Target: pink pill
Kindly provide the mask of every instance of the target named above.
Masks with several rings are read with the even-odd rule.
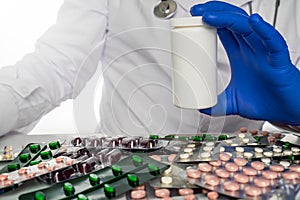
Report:
[[[237,183],[233,181],[226,181],[223,185],[225,189],[225,190],[230,191],[238,191],[240,189],[240,185]]]
[[[274,164],[273,165],[269,165],[271,166],[269,167],[271,171],[280,172],[284,171],[284,167],[282,165]]]
[[[207,163],[200,163],[198,166],[199,170],[203,172],[208,172],[212,171],[212,166]]]
[[[216,186],[219,185],[220,181],[219,178],[213,175],[207,175],[207,177],[206,175],[204,179],[206,183],[207,184],[212,186]]]
[[[230,175],[229,172],[223,169],[217,169],[215,172],[216,175],[221,178],[229,178]]]
[[[146,197],[146,191],[144,190],[135,190],[131,191],[131,198],[134,199],[141,199]]]
[[[156,189],[155,192],[155,196],[159,198],[165,198],[170,196],[170,190],[168,189]]]
[[[222,152],[221,154],[220,152],[219,158],[220,160],[226,162],[230,160],[230,156],[226,153]]]
[[[299,174],[296,172],[292,171],[288,171],[283,173],[282,172],[282,177],[286,180],[292,180],[299,179]]]
[[[294,171],[299,173],[300,171],[300,165],[292,165],[294,166],[290,166],[289,169],[290,171]]]
[[[255,178],[254,180],[254,184],[257,186],[262,188],[270,186],[270,181],[267,179],[263,178],[259,177],[261,178]]]
[[[261,188],[254,186],[247,186],[247,188],[246,186],[244,190],[246,194],[246,195],[251,196],[259,196],[263,193],[262,192]]]
[[[259,161],[255,161],[251,163],[251,167],[258,171],[260,171],[264,169],[265,167],[264,163]]]
[[[278,177],[277,172],[272,171],[268,170],[264,171],[262,171],[262,177],[263,177],[270,180],[276,179]]]
[[[207,194],[208,199],[211,200],[217,200],[219,196],[217,192],[213,191],[209,192]]]
[[[268,138],[267,138],[269,143],[274,143],[276,139],[274,136],[268,136]]]
[[[187,175],[188,177],[196,179],[201,177],[201,172],[197,169],[189,168],[191,169],[187,169]]]
[[[234,163],[226,163],[225,165],[225,169],[230,172],[234,172],[238,171],[239,168],[238,165],[237,165]]]
[[[253,176],[257,175],[257,171],[254,169],[250,167],[245,167],[244,169],[243,167],[243,172],[244,174],[249,176]]]
[[[67,167],[68,166],[72,165],[75,161],[74,159],[73,159],[69,160],[66,162]]]
[[[209,161],[209,164],[213,166],[214,167],[220,167],[222,164],[223,163],[219,160],[212,160],[214,161]]]
[[[56,166],[52,165],[54,166],[50,166],[47,168],[48,172],[51,172],[55,170],[56,168]]]
[[[247,132],[247,127],[241,127],[239,130],[240,132],[245,133]]]
[[[155,160],[157,161],[161,161],[161,157],[158,155],[151,155],[150,157]]]
[[[177,155],[175,154],[170,154],[168,157],[168,161],[171,162],[173,162]]]
[[[4,181],[8,179],[8,174],[6,173],[2,174],[0,174],[0,181]]]
[[[194,190],[190,188],[182,188],[178,190],[179,195],[182,196],[190,195],[194,194]]]
[[[241,184],[245,184],[249,182],[249,177],[243,174],[235,174],[234,176],[234,180],[239,183]]]
[[[55,159],[56,163],[60,163],[65,161],[65,157],[58,157]]]
[[[234,163],[241,167],[245,166],[246,165],[248,161],[244,158],[239,157],[234,159]]]
[[[28,174],[28,178],[32,178],[36,176],[36,172],[33,172]]]
[[[47,168],[46,167],[46,162],[42,162],[38,164],[38,168],[41,169]]]
[[[12,179],[8,180],[7,179],[4,183],[5,186],[8,186],[13,184],[14,182],[14,180]]]
[[[252,130],[250,130],[251,135],[256,135],[258,132],[258,130],[254,129]]]
[[[279,139],[283,136],[282,135],[281,133],[275,133],[271,136],[273,136],[277,139]]]
[[[30,170],[29,169],[28,167],[22,167],[24,168],[20,168],[18,171],[18,174],[21,175],[28,174],[26,173]]]

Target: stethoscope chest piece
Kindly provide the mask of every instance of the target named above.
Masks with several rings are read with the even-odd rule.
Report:
[[[154,15],[157,17],[166,19],[170,18],[175,14],[177,7],[177,5],[175,1],[173,0],[162,0],[159,4],[154,7]]]

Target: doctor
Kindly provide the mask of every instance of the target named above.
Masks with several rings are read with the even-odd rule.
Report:
[[[176,0],[177,10],[173,17],[189,16],[191,7],[191,15],[203,15],[205,23],[217,27],[220,40],[218,59],[219,91],[226,89],[220,96],[218,105],[214,108],[201,111],[207,114],[203,114],[195,110],[185,110],[175,107],[172,103],[171,83],[170,20],[154,16],[153,9],[161,1],[155,0],[133,0],[129,1],[115,0],[66,0],[59,12],[56,25],[50,28],[36,43],[36,49],[14,65],[0,69],[0,134],[5,134],[12,130],[27,132],[36,124],[41,117],[59,105],[63,101],[77,96],[94,73],[101,64],[104,85],[100,110],[101,121],[98,131],[108,135],[137,135],[182,133],[234,131],[243,126],[253,129],[259,129],[266,120],[297,129],[300,124],[300,75],[298,70],[300,55],[299,25],[300,19],[300,3],[296,0],[282,1],[278,10],[275,9],[276,1],[250,0],[227,0],[234,6],[220,2],[205,3],[198,0]],[[277,32],[258,15],[248,16],[251,12],[258,12],[266,22],[272,23],[275,15]],[[220,111],[223,106],[227,108],[225,113]],[[210,117],[211,113],[219,116]],[[224,102],[230,103],[224,106]]]

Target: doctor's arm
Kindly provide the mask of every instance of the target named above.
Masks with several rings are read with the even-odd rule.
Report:
[[[0,71],[0,135],[4,134],[10,131],[19,129],[36,123],[42,116],[56,107],[63,101],[67,99],[76,97],[96,70],[103,49],[107,24],[107,0],[65,0],[63,5],[58,14],[57,23],[52,27],[36,42],[35,51],[27,55],[13,66],[3,67]]]
[[[287,44],[281,34],[272,26],[266,22],[257,13],[249,16],[246,12],[239,8],[223,2],[214,1],[204,4],[195,5],[191,9],[191,14],[195,16],[203,16],[203,21],[207,24],[217,28],[218,35],[226,51],[231,67],[231,79],[229,84],[225,91],[219,95],[217,105],[209,109],[200,110],[202,112],[211,115],[239,115],[250,119],[259,120],[265,120],[275,124],[299,130],[300,120],[300,72],[291,61]]]

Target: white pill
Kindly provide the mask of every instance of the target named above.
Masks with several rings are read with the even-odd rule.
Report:
[[[231,143],[230,146],[240,146],[236,143]]]
[[[258,153],[262,153],[263,151],[263,149],[258,147],[256,147],[255,146],[254,151]]]
[[[248,138],[244,138],[243,137],[242,142],[246,144],[249,143],[250,139]]]
[[[214,146],[215,143],[213,142],[208,142],[204,144],[207,146]]]
[[[291,150],[284,150],[283,153],[283,155],[288,156],[293,154]]]
[[[243,154],[245,158],[252,158],[253,157],[253,153],[249,152],[244,152],[244,154]]]
[[[203,151],[208,152],[212,151],[213,149],[213,147],[209,146],[205,146],[204,148],[203,146]]]
[[[210,157],[210,153],[206,152],[202,152],[201,154],[201,158],[209,158]]]
[[[173,180],[172,177],[164,176],[162,177],[161,178],[161,183],[167,185],[168,185],[172,184]]]
[[[249,143],[248,145],[252,146],[250,145],[254,146],[258,144],[256,143]]]
[[[193,149],[191,148],[185,148],[184,151],[186,153],[192,153],[193,151]]]
[[[234,141],[230,140],[226,140],[224,141],[228,144],[230,144]]]
[[[267,151],[262,153],[264,154],[263,155],[267,157],[272,157],[273,156],[273,152]]]
[[[184,154],[180,154],[179,158],[180,156],[180,159],[184,160],[189,158],[190,155],[186,153],[182,153]]]
[[[243,153],[244,152],[244,148],[242,147],[236,147],[235,150],[236,152]]]
[[[225,148],[224,147],[220,147],[220,150],[218,151],[223,152],[225,151]]]
[[[282,151],[282,149],[278,147],[274,147],[276,148],[273,148],[273,152],[277,153],[281,153]]]
[[[299,153],[300,152],[300,148],[296,147],[291,147],[292,152],[295,153]]]
[[[197,146],[194,144],[188,144],[187,147],[190,148],[195,148]]]
[[[283,167],[288,168],[290,165],[291,164],[287,161],[280,161],[280,163]]]
[[[243,133],[241,133],[237,135],[239,136],[237,137],[241,138],[245,138],[246,135]]]
[[[266,164],[270,164],[271,163],[271,159],[269,158],[261,158],[261,161]]]

